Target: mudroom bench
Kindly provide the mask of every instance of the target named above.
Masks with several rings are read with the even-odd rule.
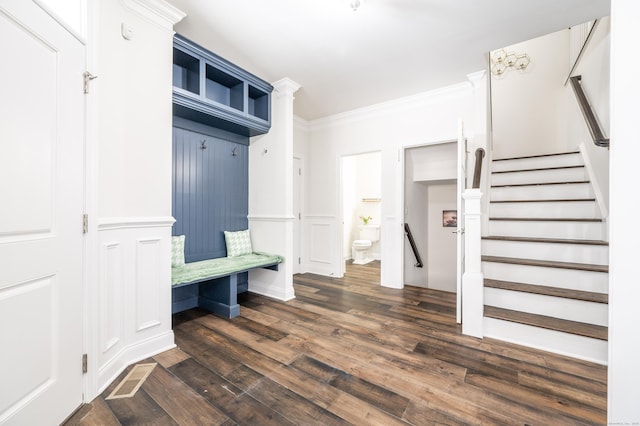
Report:
[[[236,300],[238,292],[247,291],[247,288],[238,288],[238,275],[253,269],[262,268],[278,271],[278,265],[284,260],[281,256],[266,253],[254,252],[254,253],[230,257],[224,257],[188,263],[177,266],[172,266],[172,314],[196,307],[200,307],[223,317],[230,318],[238,316],[240,307]],[[244,287],[248,286],[245,282]]]

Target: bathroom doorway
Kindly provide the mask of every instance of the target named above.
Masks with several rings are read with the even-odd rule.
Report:
[[[380,231],[382,210],[381,205],[381,152],[374,152],[343,156],[341,161],[342,181],[342,244],[343,274],[346,269],[344,265],[348,262],[355,262],[359,264],[375,264],[381,262],[381,250]]]

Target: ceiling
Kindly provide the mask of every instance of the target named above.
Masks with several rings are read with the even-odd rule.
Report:
[[[295,95],[294,113],[304,119],[311,120],[465,81],[467,75],[486,68],[486,52],[540,36],[609,14],[610,0],[363,0],[360,8],[353,12],[347,0],[167,0],[188,16],[175,27],[177,32],[271,83],[287,76],[302,86]]]

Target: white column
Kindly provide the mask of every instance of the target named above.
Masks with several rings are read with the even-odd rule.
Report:
[[[249,291],[283,300],[289,300],[295,297],[292,280],[293,270],[293,177],[292,173],[293,161],[293,131],[294,121],[293,108],[294,94],[301,86],[287,77],[273,83],[274,89],[272,96],[272,126],[268,134],[252,138],[249,150],[249,225],[254,250],[283,255],[286,259],[280,266],[278,272],[267,270],[254,270],[249,273]]]
[[[483,307],[484,303],[483,292],[483,275],[481,269],[481,204],[482,194],[479,189],[468,189],[462,194],[465,201],[464,227],[465,231],[465,271],[462,278],[462,334],[483,338]]]

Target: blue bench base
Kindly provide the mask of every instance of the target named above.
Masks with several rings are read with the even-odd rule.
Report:
[[[237,302],[237,294],[248,291],[248,275],[246,270],[209,280],[192,283],[177,285],[172,288],[172,314],[178,313],[186,310],[198,307],[225,318],[233,318],[238,316],[240,312],[240,306]],[[262,267],[265,269],[278,270],[278,264]]]

